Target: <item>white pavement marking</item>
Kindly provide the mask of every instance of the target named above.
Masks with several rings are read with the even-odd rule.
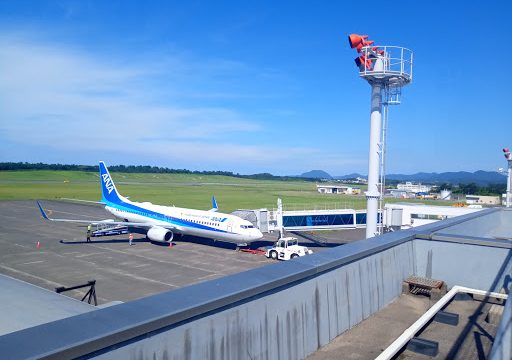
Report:
[[[44,260],[38,260],[40,261],[35,261],[23,263],[22,265],[27,265],[31,264],[42,263],[46,261]]]
[[[28,246],[15,243],[14,244],[14,245],[19,247],[31,249],[31,248],[33,248]]]
[[[210,274],[200,277],[196,278],[195,281],[197,282],[206,280],[211,278],[212,279],[219,275],[222,277],[229,275],[229,273],[220,273],[220,272],[216,274]]]
[[[3,215],[2,217],[6,219],[10,219],[17,220],[20,218],[16,216]]]
[[[67,252],[61,253],[64,255],[69,255],[80,254],[83,252],[77,251],[73,251],[71,252]]]
[[[153,257],[150,257],[137,254],[133,252],[127,252],[119,250],[106,247],[104,247],[96,245],[90,245],[92,246],[100,248],[100,249],[109,250],[109,251],[121,253],[125,255],[135,256],[148,260],[160,263],[169,264],[169,261],[160,260]],[[177,264],[184,267],[191,268],[211,273],[213,271],[210,269],[203,268],[192,266],[188,265],[190,264],[183,265]]]
[[[79,255],[74,256],[75,258],[79,258],[95,255],[102,255],[105,253],[103,252],[95,252],[91,253],[82,253]]]
[[[160,284],[174,288],[179,288],[179,286],[169,283],[164,282],[149,278],[134,275],[133,273],[121,271],[122,270],[116,269],[100,268],[100,269],[109,273],[125,276],[142,281],[156,283]],[[98,264],[76,256],[73,260],[90,264],[95,267],[98,267]],[[52,253],[53,255],[64,258],[69,258],[60,254],[56,253]],[[116,252],[115,250],[109,248],[105,248],[98,246],[95,247],[99,248],[109,250]],[[121,251],[116,251],[124,254],[128,254]],[[97,254],[104,254],[104,252],[96,253]]]
[[[174,288],[179,288],[180,286],[164,282],[149,278],[141,276],[137,276],[137,275],[131,272],[127,272],[116,269],[112,269],[108,271],[115,274],[129,277],[132,279],[139,280],[145,282],[150,282],[159,284],[167,286]]]

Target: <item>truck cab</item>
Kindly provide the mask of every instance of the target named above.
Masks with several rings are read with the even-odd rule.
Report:
[[[306,247],[298,244],[298,239],[293,237],[283,237],[278,240],[272,247],[268,248],[265,255],[269,258],[276,260],[287,260],[295,258],[301,256],[303,256],[314,253]]]

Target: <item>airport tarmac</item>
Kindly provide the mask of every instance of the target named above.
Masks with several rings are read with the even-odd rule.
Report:
[[[173,247],[152,244],[141,234],[134,234],[134,246],[129,246],[127,235],[93,238],[91,243],[86,242],[86,226],[69,223],[43,221],[35,201],[0,201],[0,273],[34,284],[53,291],[57,287],[67,287],[86,283],[90,280],[96,280],[96,293],[99,304],[115,301],[127,301],[236,273],[275,262],[261,255],[234,251],[236,245],[205,239],[187,237],[173,241]],[[99,205],[57,201],[41,201],[50,217],[92,220],[114,218]],[[303,238],[301,242],[316,252],[364,237],[364,229],[330,232],[324,240],[317,235],[313,242]],[[271,245],[277,234],[267,234],[263,240],[252,244],[252,248]],[[64,293],[80,300],[89,289],[85,288]]]

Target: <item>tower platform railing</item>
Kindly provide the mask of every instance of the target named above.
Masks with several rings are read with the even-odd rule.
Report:
[[[377,82],[390,87],[401,87],[411,83],[413,74],[413,52],[409,49],[397,46],[372,46],[364,46],[361,51],[367,62],[361,65],[359,75],[371,83]]]

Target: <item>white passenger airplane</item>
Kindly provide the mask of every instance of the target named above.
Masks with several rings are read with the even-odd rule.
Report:
[[[102,220],[96,221],[65,219],[57,219],[49,218],[38,201],[37,202],[43,218],[47,220],[79,223],[115,225],[120,225],[147,230],[147,237],[154,241],[172,241],[174,234],[190,235],[238,243],[251,242],[262,238],[263,234],[248,221],[236,216],[217,212],[216,198],[212,198],[213,208],[208,211],[190,209],[157,205],[147,202],[140,203],[131,201],[119,194],[104,162],[100,161],[99,166],[102,195],[101,203],[105,204],[105,209],[124,221]]]

